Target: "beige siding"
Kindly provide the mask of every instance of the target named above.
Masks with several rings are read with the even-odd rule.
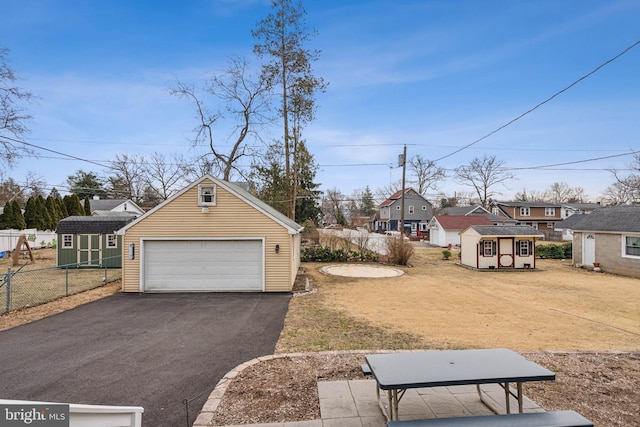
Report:
[[[142,219],[125,232],[123,248],[123,292],[139,292],[140,288],[141,238],[230,238],[241,237],[246,238],[255,237],[264,238],[265,246],[265,292],[290,291],[298,268],[294,263],[297,257],[299,262],[299,244],[295,246],[296,236],[289,235],[287,229],[249,204],[217,185],[216,193],[216,206],[209,207],[209,213],[203,213],[198,203],[198,189],[197,185]],[[136,247],[134,260],[128,260],[128,245],[133,242]],[[277,243],[280,248],[279,253],[274,252]]]
[[[623,256],[623,243],[621,234],[609,233],[599,233],[595,232],[596,239],[595,240],[595,260],[600,263],[601,271],[632,277],[640,277],[640,259]],[[582,250],[583,252],[582,241],[583,233],[579,232],[575,232],[573,238],[573,262],[579,265],[582,261]]]

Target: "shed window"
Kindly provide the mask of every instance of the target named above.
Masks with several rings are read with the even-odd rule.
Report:
[[[66,234],[62,236],[62,247],[65,248],[73,248],[73,235],[69,234]]]
[[[624,240],[625,242],[624,255],[629,256],[640,257],[640,236],[625,236]]]
[[[216,186],[212,184],[199,184],[198,187],[198,206],[215,206],[216,202]]]
[[[521,240],[517,242],[516,249],[516,255],[523,257],[526,257],[531,256],[532,252],[533,245],[533,241]]]
[[[488,240],[482,242],[482,253],[481,255],[485,257],[491,257],[495,255],[496,251],[496,242]]]
[[[109,235],[107,235],[107,245],[106,243],[107,248],[117,248],[117,236],[113,234]]]

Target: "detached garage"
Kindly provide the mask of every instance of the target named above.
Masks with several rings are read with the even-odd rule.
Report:
[[[237,186],[210,176],[205,176],[119,231],[123,236],[123,292],[219,292],[223,291],[286,292],[291,291],[300,263],[300,232],[304,228]]]

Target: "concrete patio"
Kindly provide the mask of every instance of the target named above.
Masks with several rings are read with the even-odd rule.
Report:
[[[343,381],[328,381],[318,382],[321,419],[307,421],[261,424],[252,424],[253,427],[385,427],[386,423],[376,398],[376,385],[374,380],[345,380]],[[399,405],[400,419],[439,418],[478,415],[489,415],[493,413],[479,399],[475,386],[457,386],[425,389],[415,389],[407,390]],[[505,397],[503,389],[496,385],[486,385],[481,388],[485,393],[485,398],[491,399],[493,404],[504,412]],[[544,410],[525,396],[523,404],[524,412],[537,412]],[[517,400],[512,397],[510,403],[512,412],[517,411]]]

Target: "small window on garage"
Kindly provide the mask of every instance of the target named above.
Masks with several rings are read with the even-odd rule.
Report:
[[[73,248],[73,235],[69,234],[66,234],[62,236],[62,247],[65,248]]]
[[[198,206],[215,206],[216,202],[216,186],[213,184],[199,184],[198,187]]]
[[[107,235],[107,248],[117,248],[117,239],[116,235],[112,234],[111,235]]]

